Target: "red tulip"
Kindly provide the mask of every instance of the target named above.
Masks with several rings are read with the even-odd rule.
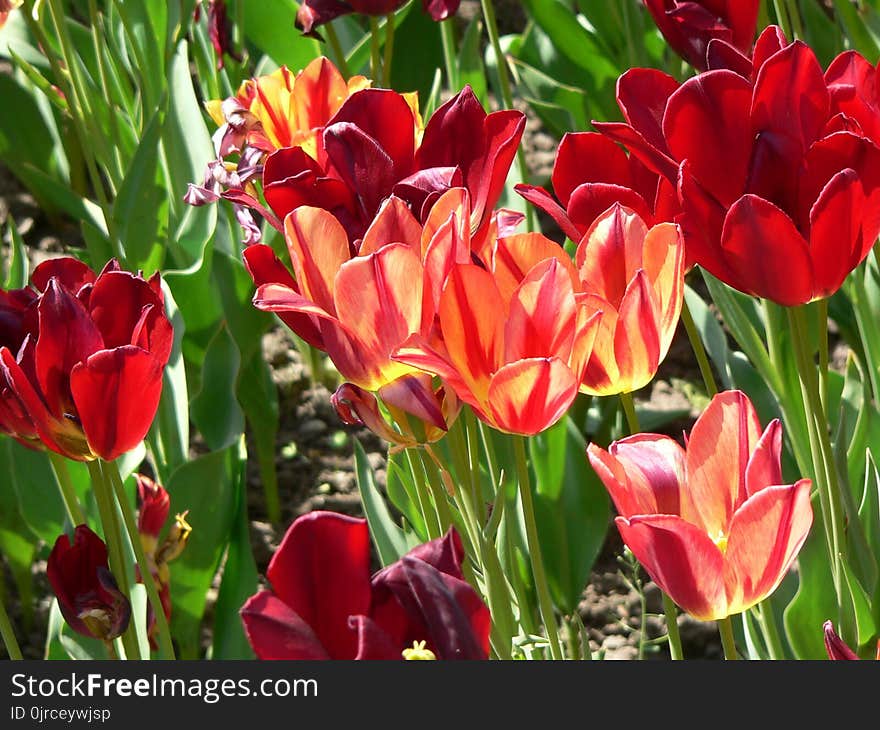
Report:
[[[307,35],[316,35],[314,28],[330,21],[337,17],[352,13],[377,16],[393,13],[405,4],[407,0],[302,0],[296,19],[296,25]],[[455,14],[461,0],[422,0],[423,9],[435,21],[441,21]]]
[[[425,642],[425,649],[440,659],[487,659],[490,618],[488,609],[461,573],[462,545],[453,527],[444,536],[413,549],[396,562],[371,576],[369,535],[366,520],[316,510],[295,519],[269,564],[267,575],[272,589],[258,591],[240,610],[247,638],[259,659],[399,659],[418,642]]]
[[[713,41],[721,65],[730,61],[730,68],[716,68],[692,78],[680,86],[653,70],[631,70],[618,82],[618,98],[629,124],[595,124],[603,133],[628,146],[632,154],[677,185],[683,214],[678,218],[684,233],[688,257],[734,288],[785,305],[796,305],[832,295],[870,250],[880,230],[880,150],[865,131],[876,114],[870,104],[847,105],[845,84],[857,57],[849,55],[831,65],[827,81],[813,51],[799,40],[788,45],[778,28],[771,26],[757,39],[752,61],[719,51],[726,44]]]
[[[470,224],[474,233],[486,231],[524,129],[525,117],[521,112],[504,110],[487,114],[468,86],[435,111],[422,133],[415,99],[387,89],[366,89],[350,96],[322,132],[323,153],[314,158],[301,149],[281,149],[268,157],[263,174],[263,190],[268,205],[280,219],[300,205],[320,207],[332,212],[343,225],[353,246],[362,237],[385,200],[393,195],[406,202],[415,216],[423,223],[436,200],[450,188],[463,187],[469,191],[472,204]]]
[[[861,658],[837,635],[832,620],[826,620],[823,625],[824,641],[827,653],[830,660],[858,660]],[[880,641],[878,639],[876,659],[880,661]]]
[[[643,0],[646,6],[662,34],[673,50],[698,70],[707,70],[706,52],[709,42],[716,38],[727,42],[746,55],[751,48],[755,36],[760,0]]]
[[[616,203],[598,218],[578,245],[575,259],[584,299],[603,314],[580,390],[591,395],[606,395],[635,391],[650,382],[671,346],[683,303],[685,270],[684,247],[679,228],[671,223],[661,223],[649,229],[636,213]]]
[[[519,194],[552,217],[568,238],[578,243],[601,214],[617,202],[635,211],[649,227],[659,222],[672,221],[680,211],[674,184],[649,168],[634,155],[627,156],[623,149],[609,138],[597,133],[583,132],[564,135],[557,151],[552,176],[553,189],[559,203],[543,188],[519,183],[515,188]]]
[[[483,420],[499,430],[528,435],[545,430],[563,416],[575,398],[596,338],[600,315],[592,301],[584,301],[578,294],[578,277],[572,261],[558,245],[537,233],[498,238],[486,266],[465,262],[452,267],[439,296],[437,308],[437,331],[430,339],[416,333],[399,347],[393,358],[437,375]]]
[[[108,565],[108,553],[106,545],[87,525],[81,524],[75,528],[73,544],[65,533],[59,536],[54,545],[47,562],[47,578],[57,598],[59,608],[67,624],[79,634],[108,641],[124,633],[129,623],[131,611],[130,603],[120,591]]]
[[[693,427],[685,449],[667,436],[643,433],[613,442],[607,451],[591,443],[587,451],[591,464],[609,491],[619,514],[615,520],[622,538],[656,584],[683,609],[699,620],[717,620],[746,610],[771,594],[791,567],[811,527],[810,480],[804,478],[791,485],[783,484],[780,464],[782,432],[780,421],[774,420],[762,434],[756,412],[747,397],[740,391],[718,393]]]
[[[36,435],[45,447],[72,459],[87,461],[98,457],[111,460],[135,447],[145,436],[151,424],[160,400],[164,368],[170,355],[173,333],[165,312],[158,273],[149,280],[121,270],[115,260],[108,263],[98,277],[84,264],[71,257],[47,260],[33,271],[31,292],[7,292],[7,298],[29,299],[16,336],[0,344],[0,422],[18,438],[33,443]]]

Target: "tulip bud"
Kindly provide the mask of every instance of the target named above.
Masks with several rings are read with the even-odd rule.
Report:
[[[131,607],[128,600],[119,590],[115,579],[109,569],[107,548],[103,540],[86,525],[76,526],[73,544],[65,533],[58,537],[48,559],[47,576],[51,586],[56,595],[60,611],[71,629],[82,635],[108,641],[120,636],[127,629],[131,613]]]

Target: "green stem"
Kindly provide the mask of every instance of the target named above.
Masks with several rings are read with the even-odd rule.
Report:
[[[442,535],[454,523],[448,501],[448,496],[439,469],[432,459],[427,449],[419,449],[418,454],[427,477],[427,484],[432,493],[435,509],[437,513],[440,529]]]
[[[88,466],[94,493],[100,516],[105,540],[107,546],[110,568],[123,595],[130,601],[130,586],[122,546],[122,539],[118,519],[113,501],[112,490],[107,483],[98,461],[90,461]],[[127,659],[141,659],[134,621],[130,621],[128,627],[121,637],[124,646]]]
[[[826,297],[817,302],[819,333],[819,389],[820,401],[822,408],[822,413],[826,412],[828,403],[829,355],[828,330],[828,301]]]
[[[789,320],[806,412],[815,474],[823,516],[823,523],[831,552],[829,556],[838,604],[841,605],[842,591],[840,566],[842,545],[842,512],[840,502],[840,490],[835,468],[833,455],[829,439],[828,428],[819,393],[819,385],[816,370],[809,347],[807,330],[805,320],[806,313],[803,307],[788,308]]]
[[[455,19],[452,17],[440,22],[441,37],[448,87],[451,93],[455,93],[459,90],[460,84],[457,62],[456,44],[455,37]]]
[[[395,30],[394,13],[386,14],[384,54],[382,69],[383,77],[383,85],[388,88],[391,88],[391,73]]]
[[[523,512],[529,556],[533,574],[541,618],[547,634],[552,658],[560,660],[565,657],[559,640],[557,624],[542,556],[538,533],[526,454],[525,436],[513,436],[518,484],[523,506]]]
[[[620,399],[624,412],[628,430],[631,435],[638,434],[641,430],[637,414],[635,408],[632,393],[627,392],[625,393],[620,393]]]
[[[332,51],[336,59],[336,65],[341,74],[348,80],[351,74],[345,54],[343,50],[337,34],[332,22],[329,22],[322,27]]]
[[[404,449],[415,488],[416,501],[427,531],[430,540],[441,536],[442,530],[437,511],[431,509],[429,495],[422,463],[418,456],[418,447]]]
[[[784,651],[776,623],[774,617],[770,597],[761,602],[757,608],[758,617],[766,643],[769,656],[771,660],[780,660],[784,658]]]
[[[380,30],[378,18],[374,16],[370,16],[369,23],[370,23],[371,41],[370,46],[371,50],[370,65],[372,79],[377,83],[381,81],[381,49]]]
[[[492,0],[481,0],[481,5],[488,35],[495,55],[502,101],[504,109],[514,109],[514,103],[509,72],[506,60],[502,51],[497,23]],[[522,183],[528,183],[530,176],[525,157],[520,148],[516,155],[517,163]],[[526,211],[527,230],[532,233],[536,228],[535,214],[532,206],[527,206]]]
[[[568,649],[568,657],[572,660],[578,660],[583,658],[581,647],[579,623],[573,615],[566,619],[566,638]]]
[[[6,609],[4,601],[0,599],[0,636],[1,636],[8,655],[11,660],[22,660],[23,658],[21,651],[16,638],[14,630]]]
[[[711,398],[718,392],[718,389],[706,351],[685,298],[683,301],[681,313],[681,319],[684,326],[699,367],[706,389],[708,397]]]
[[[735,644],[734,633],[731,617],[728,616],[722,619],[718,619],[716,623],[718,625],[723,647],[725,660],[737,660],[739,659]]]
[[[672,600],[666,593],[661,591],[666,620],[667,634],[671,660],[684,660],[683,651],[677,621],[678,611],[676,606]]]
[[[65,508],[73,526],[88,523],[80,504],[73,486],[65,458],[50,450],[46,450],[53,468]]]
[[[133,547],[142,581],[146,589],[155,618],[158,631],[161,659],[174,659],[174,651],[169,627],[154,578],[146,557],[137,527],[136,521],[122,482],[116,462],[102,462],[103,470],[114,491],[130,541]]]
[[[114,640],[106,640],[104,643],[110,660],[119,660],[119,656],[115,645]]]

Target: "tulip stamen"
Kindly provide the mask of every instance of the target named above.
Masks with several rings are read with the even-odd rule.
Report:
[[[728,542],[728,537],[722,532],[720,530],[717,536],[712,537],[713,542],[714,542],[723,555],[725,553],[727,548]]]
[[[412,642],[414,647],[405,649],[402,651],[402,655],[405,660],[436,660],[436,655],[430,650],[426,648],[426,640]]]

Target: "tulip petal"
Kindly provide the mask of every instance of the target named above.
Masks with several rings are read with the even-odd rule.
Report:
[[[48,259],[36,266],[31,274],[30,282],[38,291],[43,292],[48,288],[50,280],[54,277],[72,294],[77,294],[84,285],[94,283],[96,275],[86,264],[75,258],[67,256]]]
[[[626,120],[650,146],[663,153],[667,153],[667,143],[663,128],[663,118],[668,103],[673,94],[680,88],[680,84],[671,76],[655,69],[641,68],[631,68],[620,76],[616,85],[616,97],[620,108]]]
[[[666,356],[676,330],[683,302],[685,269],[684,244],[679,227],[670,223],[662,223],[651,228],[645,236],[642,258],[642,265],[660,308],[660,318],[658,325],[660,340],[660,361]]]
[[[365,370],[381,372],[383,381],[388,382],[410,370],[405,365],[390,361],[390,355],[409,335],[421,330],[423,298],[423,271],[421,263],[411,247],[405,244],[385,245],[378,253],[353,259],[342,266],[336,279],[335,305],[340,321],[347,330],[356,335],[358,343],[356,354]]]
[[[433,389],[431,376],[426,373],[413,373],[401,377],[382,386],[378,392],[384,402],[444,431],[447,427],[443,412]]]
[[[267,284],[278,284],[294,292],[298,292],[295,281],[288,270],[270,247],[264,244],[255,244],[244,249],[242,255],[244,264],[257,287]],[[314,317],[290,312],[278,312],[279,316],[291,330],[311,345],[319,349],[324,349],[318,322]]]
[[[107,461],[114,459],[138,445],[146,436],[157,410],[161,394],[164,364],[150,353],[133,346],[124,346],[110,350],[101,350],[75,366],[70,375],[70,387],[80,420],[92,451]]]
[[[627,518],[642,514],[680,514],[679,493],[686,481],[685,451],[678,443],[669,437],[655,434],[638,434],[612,443],[607,452],[594,444],[589,445],[587,451],[590,463],[608,490],[620,515]]]
[[[754,134],[769,131],[797,142],[794,159],[785,167],[795,172],[797,161],[818,137],[828,117],[830,100],[822,69],[813,51],[801,41],[795,42],[774,54],[761,66],[756,78],[751,107],[751,128]]]
[[[284,233],[295,276],[303,295],[330,314],[335,314],[334,299],[334,281],[343,263],[350,259],[350,254],[347,235],[335,217],[323,209],[310,207],[299,207],[284,219]]]
[[[721,552],[704,531],[679,517],[667,515],[643,515],[628,519],[619,516],[614,519],[621,537],[651,578],[677,605],[696,619],[706,621],[725,617],[729,614],[724,588],[724,560]]]
[[[422,228],[403,200],[393,195],[383,201],[378,212],[365,233],[358,252],[358,256],[366,256],[377,251],[383,246],[390,243],[403,243],[409,245],[416,253],[420,253],[420,240],[422,232]]]
[[[338,110],[342,101],[349,96],[348,84],[340,72],[332,62],[324,56],[320,56],[308,64],[296,77],[290,100],[294,110],[293,116],[299,128],[305,130],[313,130],[324,126]]]
[[[782,437],[782,425],[778,419],[774,419],[767,427],[755,446],[749,459],[745,474],[745,485],[746,497],[750,497],[769,486],[782,484],[781,459]]]
[[[649,169],[671,181],[675,179],[678,164],[667,153],[665,139],[662,148],[658,149],[649,143],[638,131],[628,124],[616,122],[600,122],[593,120],[592,125],[601,133],[611,139],[625,146],[629,151],[631,156],[637,159]]]
[[[617,392],[632,392],[646,385],[655,375],[661,359],[660,326],[660,312],[656,296],[651,289],[644,271],[639,269],[622,298],[614,334],[614,354],[619,372],[619,379],[615,386]]]
[[[573,344],[576,319],[575,299],[570,276],[564,267],[553,257],[536,265],[514,291],[510,301],[508,318],[504,327],[504,360],[508,362],[528,358],[558,357],[566,362],[570,359]]]
[[[568,132],[563,136],[558,148],[551,178],[554,192],[563,206],[568,207],[570,198],[575,189],[585,183],[608,183],[623,187],[631,187],[631,180],[629,162],[626,154],[620,146],[605,136],[595,132]]]
[[[36,376],[49,410],[55,418],[61,418],[74,410],[70,396],[70,378],[72,368],[103,347],[101,334],[84,306],[55,279],[51,279],[38,305],[40,331],[35,350]]]
[[[580,280],[571,258],[561,246],[542,235],[537,233],[512,234],[497,240],[491,266],[497,286],[503,300],[509,300],[531,270],[538,264],[549,259],[554,259],[570,277],[572,289],[580,289]]]
[[[519,183],[514,186],[515,191],[530,203],[550,216],[568,238],[575,241],[579,240],[582,234],[570,219],[566,210],[545,189],[535,186]]]
[[[369,613],[370,597],[370,544],[366,520],[318,510],[306,514],[297,519],[288,530],[268,566],[267,575],[276,596],[310,627],[331,658],[352,658],[356,654],[357,636],[349,627],[348,616]]]
[[[265,660],[328,660],[332,658],[325,649],[311,627],[293,610],[289,606],[270,591],[262,590],[247,600],[239,611],[248,640],[258,659]]]
[[[733,279],[724,282],[742,291],[764,297],[784,306],[792,306],[808,302],[814,298],[813,268],[807,243],[786,214],[772,203],[752,195],[745,195],[734,203],[728,211],[721,237],[721,248]],[[755,258],[760,251],[760,259]]]
[[[880,231],[880,207],[876,206],[872,212],[867,202],[861,182],[853,169],[846,169],[834,176],[825,187],[811,210],[810,249],[815,280],[814,287],[814,296],[830,296],[838,290],[847,276],[868,255]]]
[[[566,363],[556,357],[524,359],[505,365],[493,375],[489,384],[487,397],[494,426],[500,430],[525,435],[534,435],[552,426],[565,414],[578,392],[578,384],[571,370]]]
[[[803,479],[793,485],[767,487],[745,501],[734,514],[727,545],[725,579],[731,613],[743,611],[759,602],[775,590],[786,574],[809,533],[813,517],[810,501],[811,480]]]
[[[402,660],[402,647],[406,648],[406,640],[400,636],[390,636],[387,630],[387,621],[377,621],[368,616],[359,615],[351,617],[350,625],[357,633],[358,638],[356,660]]]
[[[742,391],[732,390],[718,393],[694,424],[687,445],[688,490],[682,494],[681,514],[683,518],[700,527],[714,538],[728,535],[730,523],[736,509],[747,497],[746,472],[750,457],[758,442],[761,434],[760,422],[752,404]]]
[[[663,130],[672,156],[678,160],[688,160],[692,173],[704,188],[723,205],[730,206],[740,195],[744,186],[750,160],[752,138],[749,114],[752,94],[751,84],[733,71],[719,70],[704,73],[687,81],[670,96],[663,120]],[[711,143],[707,140],[705,130],[712,130]]]

